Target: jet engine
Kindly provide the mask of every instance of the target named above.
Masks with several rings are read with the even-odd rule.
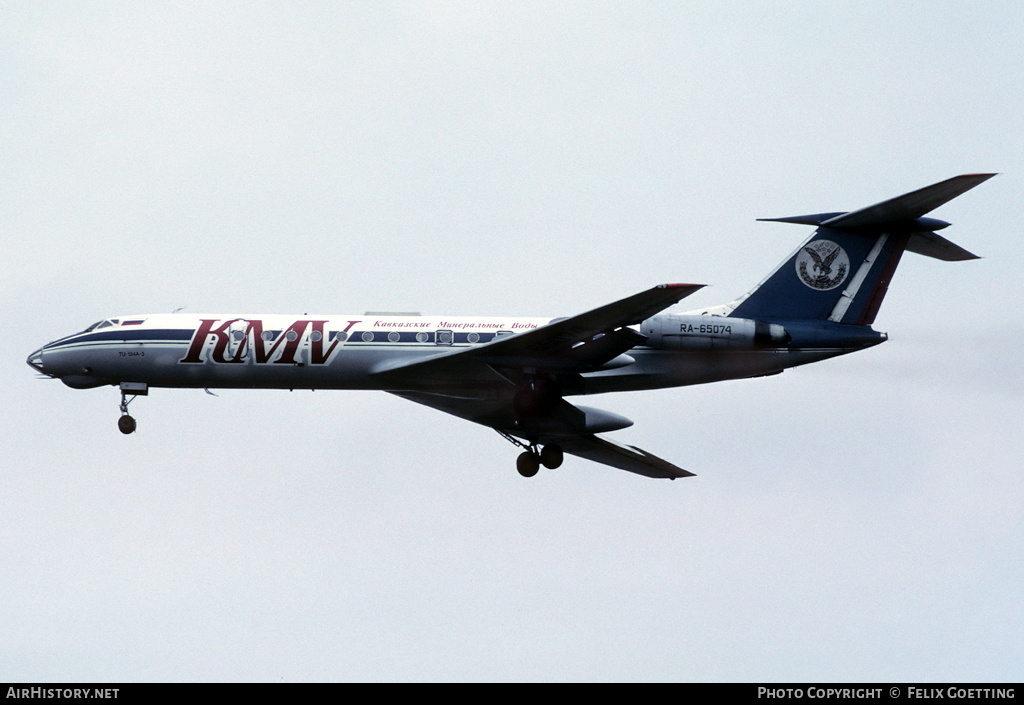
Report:
[[[652,317],[641,324],[640,332],[648,338],[647,345],[659,349],[682,350],[712,350],[769,348],[785,346],[792,338],[783,325],[747,319],[703,315],[667,314]]]

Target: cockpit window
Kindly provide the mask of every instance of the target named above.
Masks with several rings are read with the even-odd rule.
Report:
[[[83,332],[86,333],[97,330],[113,326],[118,325],[119,321],[118,319],[108,319],[106,320],[100,321],[93,324],[86,328]]]

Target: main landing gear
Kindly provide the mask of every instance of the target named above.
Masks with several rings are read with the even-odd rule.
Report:
[[[144,396],[148,394],[148,386],[144,383],[135,383],[124,382],[120,383],[121,399],[120,410],[122,414],[118,420],[118,428],[120,432],[126,435],[133,433],[137,427],[136,420],[128,414],[128,405],[136,396],[140,395]],[[127,398],[132,395],[131,401]]]
[[[499,434],[514,444],[524,449],[517,459],[516,463],[519,474],[527,478],[535,476],[538,472],[541,465],[549,469],[554,469],[560,467],[564,458],[564,452],[558,444],[548,444],[541,447],[534,443],[528,444],[514,437],[499,430]]]

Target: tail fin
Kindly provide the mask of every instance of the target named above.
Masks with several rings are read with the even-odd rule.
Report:
[[[766,321],[806,319],[826,320],[838,323],[869,325],[873,322],[904,250],[948,261],[976,259],[975,255],[934,233],[950,224],[924,215],[990,178],[996,174],[967,174],[856,211],[767,219],[762,220],[819,226],[813,235],[790,257],[753,290],[730,305],[730,316]]]

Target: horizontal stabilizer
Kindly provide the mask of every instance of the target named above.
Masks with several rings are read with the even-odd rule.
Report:
[[[836,212],[773,218],[762,218],[757,220],[768,222],[778,222],[839,228],[860,228],[885,225],[922,219],[916,225],[922,230],[938,230],[950,225],[942,221],[921,217],[997,174],[968,174],[951,178],[944,181],[865,208],[849,212]]]
[[[989,179],[996,174],[968,174],[955,177],[886,201],[855,211],[836,216],[822,222],[821,225],[833,228],[856,228],[878,226],[898,222],[915,220]]]
[[[912,252],[945,261],[961,261],[979,259],[979,257],[934,232],[920,231],[912,234],[906,246],[906,250]]]
[[[819,226],[826,221],[845,214],[845,212],[833,212],[827,213],[785,217],[779,218],[759,218],[758,221],[763,222],[778,222],[794,224]]]

